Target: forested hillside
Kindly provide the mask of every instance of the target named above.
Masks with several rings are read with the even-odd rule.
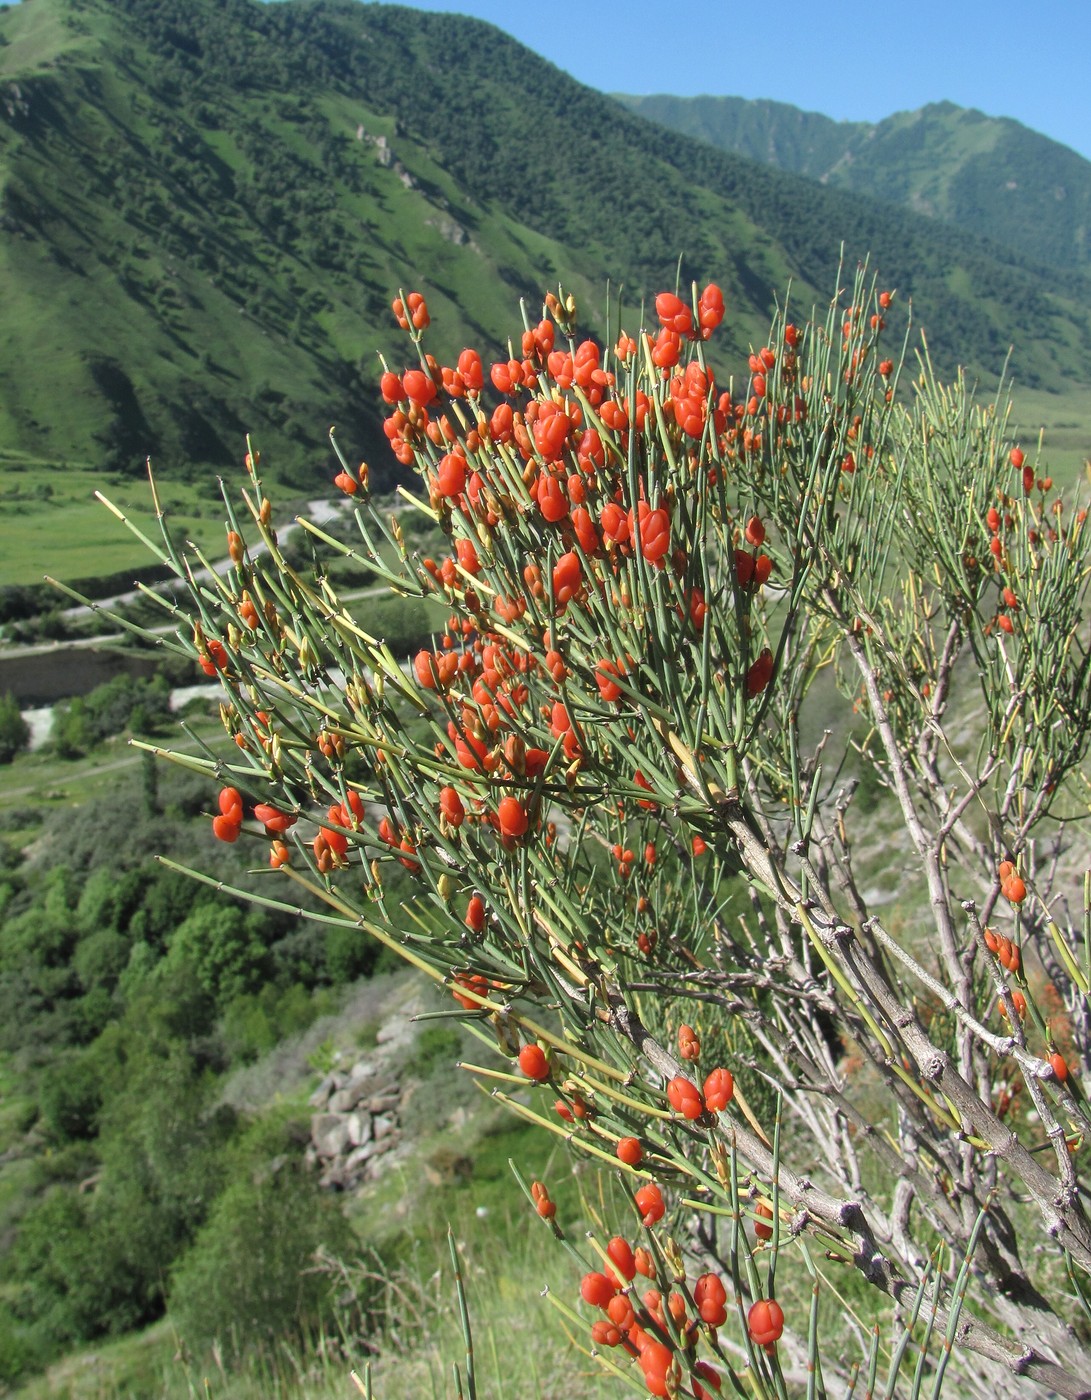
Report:
[[[809,176],[826,184],[899,205],[995,241],[1036,262],[1085,273],[1091,264],[1091,163],[1072,150],[1013,120],[943,102],[892,115],[877,123],[839,121],[783,103],[723,96],[682,98],[667,95],[623,96],[618,99],[632,110],[671,129],[778,168]]]

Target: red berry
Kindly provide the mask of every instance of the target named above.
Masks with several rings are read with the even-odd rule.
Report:
[[[201,668],[207,676],[214,677],[218,670],[226,670],[229,659],[225,647],[218,639],[213,638],[206,642],[208,656],[198,658]]]
[[[472,1011],[480,1009],[480,1003],[470,996],[466,995],[458,990],[460,986],[480,995],[488,995],[488,984],[485,978],[479,974],[460,974],[455,980],[455,988],[452,993],[455,1000],[466,1010]]]
[[[703,338],[707,338],[723,319],[725,309],[723,292],[717,284],[709,284],[701,294],[698,305],[699,323]]]
[[[1067,1080],[1069,1073],[1068,1066],[1062,1055],[1055,1050],[1049,1057],[1049,1063],[1055,1078],[1059,1083],[1063,1083]]]
[[[1027,893],[1024,881],[1017,875],[1011,875],[1002,887],[1002,892],[1012,905],[1017,905],[1023,902]]]
[[[720,1392],[722,1385],[721,1378],[708,1362],[697,1362],[692,1374],[708,1384],[714,1392]],[[693,1380],[693,1387],[695,1400],[714,1400],[709,1391],[697,1380]]]
[[[639,1359],[644,1375],[645,1383],[650,1393],[658,1397],[668,1396],[667,1375],[673,1363],[674,1355],[670,1348],[659,1342],[652,1340],[641,1350]]]
[[[556,1207],[550,1198],[548,1189],[539,1181],[532,1181],[530,1189],[530,1193],[535,1205],[537,1213],[544,1219],[553,1219],[556,1213]]]
[[[221,814],[215,817],[212,822],[213,833],[216,838],[227,843],[234,843],[238,838],[241,828],[240,823],[235,821],[228,817]]]
[[[296,815],[283,812],[269,804],[262,803],[254,807],[254,817],[265,826],[267,834],[283,834],[298,820]]]
[[[726,1068],[718,1067],[707,1076],[703,1086],[705,1103],[709,1111],[718,1113],[724,1110],[733,1097],[733,1076]]]
[[[519,1053],[519,1064],[522,1071],[528,1078],[536,1082],[542,1082],[550,1078],[550,1067],[545,1053],[540,1046],[535,1043],[530,1043],[523,1046]]]
[[[663,1217],[665,1213],[665,1207],[660,1189],[655,1183],[649,1183],[638,1190],[635,1194],[634,1199],[645,1227],[649,1227]]]
[[[465,487],[467,478],[467,461],[460,451],[444,454],[437,466],[435,489],[439,495],[447,499],[454,499],[461,495]]]
[[[590,1272],[584,1276],[581,1282],[581,1295],[587,1304],[604,1309],[617,1291],[617,1285],[602,1272]]]
[[[676,1076],[669,1081],[667,1088],[667,1096],[672,1108],[688,1120],[694,1120],[704,1112],[704,1104],[697,1088],[691,1081],[682,1076]]]
[[[418,292],[410,292],[406,299],[408,309],[414,328],[418,330],[426,329],[430,324],[430,318],[424,296]]]
[[[436,385],[431,376],[418,369],[414,369],[406,372],[402,380],[402,385],[405,397],[414,403],[422,407],[426,406],[436,397]]]
[[[634,1252],[634,1258],[637,1272],[650,1279],[656,1279],[656,1266],[653,1258],[647,1249],[639,1245]]]
[[[582,579],[582,566],[579,556],[574,552],[568,552],[560,557],[554,567],[552,573],[552,581],[554,600],[561,611],[568,604],[579,590]]]
[[[626,1281],[631,1281],[636,1274],[636,1265],[633,1250],[625,1239],[621,1237],[613,1237],[607,1246],[607,1254],[620,1275]]]
[[[608,659],[604,659],[597,664],[595,674],[596,681],[600,694],[605,701],[610,702],[616,701],[621,698],[622,692],[614,677],[625,676],[625,667],[623,663]]]
[[[702,1320],[710,1326],[719,1327],[723,1325],[727,1317],[726,1303],[727,1293],[722,1281],[715,1273],[707,1273],[699,1277],[694,1285],[693,1296]]]
[[[445,821],[452,827],[460,827],[465,818],[465,808],[457,792],[453,787],[446,786],[440,790],[439,800],[440,812]]]
[[[664,292],[657,295],[655,302],[657,315],[663,327],[680,335],[689,335],[693,330],[692,311],[676,294]]]
[[[618,1292],[607,1305],[606,1311],[611,1321],[621,1329],[627,1331],[635,1324],[635,1311],[630,1297],[625,1292]],[[635,1275],[635,1264],[632,1272],[630,1279]]]
[[[772,675],[774,663],[773,656],[769,648],[764,648],[758,657],[748,669],[745,682],[747,697],[753,698],[765,690]]]
[[[527,830],[529,822],[526,809],[520,800],[512,796],[508,796],[500,800],[497,816],[502,836],[514,840],[521,838]]]
[[[1027,1008],[1026,1000],[1024,995],[1019,989],[1014,989],[1011,993],[1011,999],[1015,1012],[1021,1021],[1025,1016]],[[1007,1009],[1003,1001],[998,1002],[1000,1015],[1007,1019],[1008,1014]]]
[[[781,1337],[783,1330],[784,1316],[780,1305],[773,1299],[762,1299],[754,1303],[749,1310],[747,1320],[749,1336],[758,1345],[767,1346],[772,1345]]]
[[[773,1212],[770,1204],[764,1201],[759,1201],[755,1208],[755,1215],[759,1217],[754,1226],[755,1234],[758,1239],[767,1240],[773,1236],[773,1226],[764,1222],[773,1220]]]
[[[624,1137],[618,1141],[615,1150],[616,1155],[620,1161],[632,1167],[638,1166],[643,1156],[643,1151],[640,1141],[634,1137]]]
[[[425,689],[436,689],[439,682],[439,676],[435,654],[427,650],[422,650],[415,655],[414,662],[414,672],[421,687]]]

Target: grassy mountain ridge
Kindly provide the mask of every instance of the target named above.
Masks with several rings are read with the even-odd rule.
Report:
[[[391,461],[378,432],[376,353],[405,361],[387,309],[399,285],[427,292],[443,354],[470,342],[498,352],[521,294],[532,301],[560,279],[602,330],[607,279],[633,299],[672,283],[680,251],[683,280],[717,278],[729,296],[731,350],[760,337],[774,297],[791,279],[801,300],[829,295],[839,243],[850,263],[871,250],[886,279],[911,295],[938,359],[996,373],[1013,340],[1020,381],[1045,386],[1069,375],[1091,352],[1091,291],[980,241],[661,130],[574,81],[487,24],[354,0],[111,0],[27,0],[0,16],[0,274],[10,292],[0,336],[0,454],[135,472],[148,452],[173,471],[198,473],[237,460],[245,429],[301,482],[323,480],[328,423],[381,474]]]
[[[1038,262],[1086,273],[1091,264],[1091,163],[1077,153],[1010,118],[997,118],[944,101],[893,115],[878,123],[839,121],[783,103],[727,97],[618,96],[619,101],[638,114],[723,149],[851,191],[907,207],[974,233],[987,231],[989,237]]]

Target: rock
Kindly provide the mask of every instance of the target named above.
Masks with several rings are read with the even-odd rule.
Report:
[[[330,1096],[328,1103],[328,1110],[332,1113],[347,1113],[352,1111],[357,1105],[360,1100],[359,1090],[350,1086],[339,1090]]]
[[[315,1115],[312,1121],[311,1130],[312,1140],[319,1156],[328,1159],[335,1158],[341,1154],[349,1144],[349,1132],[347,1120],[343,1115],[328,1113]]]
[[[327,1073],[320,1082],[309,1100],[310,1106],[319,1108],[323,1106],[332,1092],[341,1086],[335,1082],[341,1077],[332,1073]]]
[[[355,1149],[361,1145],[369,1143],[373,1139],[372,1123],[370,1117],[363,1113],[353,1113],[346,1120],[347,1125],[348,1141]]]
[[[365,1144],[351,1152],[348,1157],[344,1159],[343,1168],[345,1176],[353,1182],[358,1181],[366,1174],[369,1160],[373,1155],[373,1144]]]
[[[349,1183],[343,1163],[333,1162],[323,1174],[319,1181],[320,1186],[327,1189],[338,1190],[344,1190]]]
[[[387,1150],[401,1147],[400,1137],[392,1137],[380,1145],[383,1150],[381,1154],[377,1152],[369,1162],[367,1168],[368,1177],[376,1179],[402,1161],[405,1155],[404,1150]]]
[[[441,238],[457,246],[465,244],[467,240],[467,233],[464,227],[453,218],[448,216],[440,216],[439,218],[426,221],[428,225],[436,228]]]
[[[320,1185],[331,1190],[351,1190],[402,1160],[410,1149],[399,1125],[414,1084],[402,1091],[398,1076],[406,1047],[412,1045],[417,1032],[411,1016],[417,1008],[403,997],[392,1014],[388,1014],[377,1034],[375,1047],[360,1054],[350,1067],[347,1052],[317,1086],[310,1101],[314,1110],[306,1155],[320,1173]]]

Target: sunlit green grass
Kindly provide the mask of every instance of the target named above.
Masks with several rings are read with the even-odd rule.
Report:
[[[40,583],[46,573],[63,581],[95,578],[155,564],[155,557],[94,494],[99,491],[155,541],[159,535],[148,482],[142,478],[118,478],[89,467],[56,469],[55,465],[18,462],[0,455],[0,585]],[[223,506],[213,485],[196,487],[167,480],[158,481],[163,508],[168,511],[173,528],[181,538],[209,545],[222,537]],[[67,603],[58,593],[58,605]]]

